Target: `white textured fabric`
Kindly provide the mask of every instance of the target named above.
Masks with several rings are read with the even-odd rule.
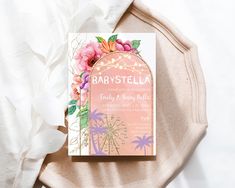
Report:
[[[67,36],[68,32],[88,31],[95,32],[111,32],[120,18],[131,3],[131,0],[99,0],[80,2],[75,0],[69,1],[62,0],[54,1],[41,0],[29,1],[13,1],[5,0],[0,2],[0,187],[32,187],[38,174],[45,155],[56,151],[60,148],[66,139],[66,135],[58,131],[56,128],[64,125],[64,110],[66,105],[67,65]]]

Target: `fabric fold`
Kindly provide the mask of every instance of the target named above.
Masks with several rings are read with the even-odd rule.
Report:
[[[63,145],[66,135],[56,130],[56,127],[64,125],[64,112],[67,104],[67,37],[69,32],[87,31],[100,32],[111,32],[114,28],[116,23],[131,3],[131,0],[93,1],[88,1],[81,10],[79,4],[82,2],[77,0],[69,1],[26,1],[19,3],[12,1],[6,1],[0,2],[0,21],[2,26],[0,33],[0,88],[1,92],[0,101],[0,142],[1,146],[0,150],[1,154],[0,159],[0,187],[32,187],[39,172],[42,163],[47,153],[55,152]]]

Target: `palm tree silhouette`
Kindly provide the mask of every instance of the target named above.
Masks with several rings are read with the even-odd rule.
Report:
[[[102,117],[104,114],[96,111],[98,110],[96,109],[92,112],[91,112],[89,116],[90,120],[93,120],[97,122],[99,119],[101,122],[102,118]]]
[[[100,149],[99,140],[99,136],[100,134],[104,134],[106,132],[106,128],[97,126],[93,126],[90,128],[91,136],[91,140],[95,153],[95,155],[107,155]],[[94,135],[98,135],[98,145],[96,145]]]
[[[94,125],[90,127],[91,139],[92,144],[95,152],[95,155],[105,155],[105,153],[100,149],[99,140],[99,135],[106,133],[106,129],[107,128],[96,125]],[[96,108],[94,111],[90,113],[89,118],[97,123],[97,121],[102,121],[102,119],[103,113],[98,113]],[[95,140],[94,136],[97,135],[98,135],[98,144],[97,146]]]
[[[136,138],[137,139],[131,142],[136,144],[135,150],[136,149],[140,149],[140,150],[144,149],[144,155],[146,155],[146,149],[147,145],[149,148],[150,146],[153,142],[153,136],[146,136],[146,134],[142,137],[137,136]]]

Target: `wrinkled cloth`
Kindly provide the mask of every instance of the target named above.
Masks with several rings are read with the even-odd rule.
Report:
[[[104,32],[111,32],[122,15],[128,7],[132,0],[111,0],[102,1],[96,0],[83,3],[77,0],[67,1],[63,0],[53,1],[40,0],[32,1],[11,1],[5,0],[0,2],[0,96],[0,187],[32,187],[36,179],[46,154],[55,152],[62,146],[65,141],[67,135],[57,130],[57,126],[64,126],[64,111],[66,107],[67,93],[67,36],[69,32],[87,31]]]

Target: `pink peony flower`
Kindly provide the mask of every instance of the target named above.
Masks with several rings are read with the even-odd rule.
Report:
[[[72,89],[71,98],[74,100],[79,100],[80,98],[80,93],[78,91],[77,85],[73,83],[72,85]],[[79,86],[78,85],[78,87],[79,87]]]
[[[74,81],[71,86],[72,87],[71,98],[74,100],[78,100],[80,99],[80,95],[79,91],[80,89],[80,85],[82,82],[82,81],[79,75],[74,75],[73,80]]]
[[[132,51],[133,52],[137,50],[133,48],[132,49],[132,45],[130,41],[128,40],[124,42],[121,41],[123,40],[117,39],[116,42],[116,49],[119,51]]]
[[[84,47],[78,50],[77,55],[76,54],[75,58],[77,61],[77,66],[80,71],[87,71],[89,72],[96,61],[102,56],[102,52],[98,43],[94,42],[90,42]]]
[[[85,105],[88,97],[88,93],[87,91],[89,88],[89,76],[88,72],[84,72],[81,78],[80,76],[75,74],[73,78],[73,83],[71,85],[72,90],[71,94],[71,98],[74,100],[77,100],[77,105]]]

